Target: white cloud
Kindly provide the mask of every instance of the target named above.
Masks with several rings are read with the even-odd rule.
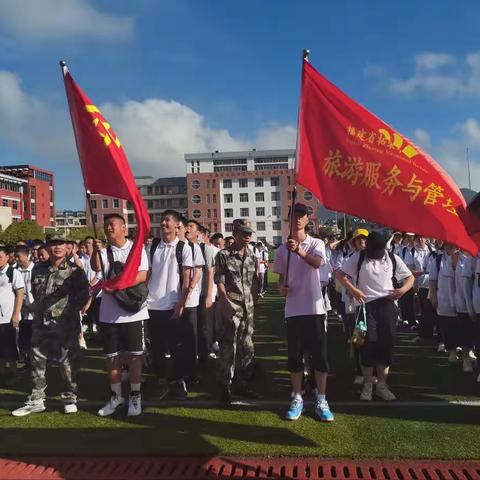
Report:
[[[214,129],[209,126],[206,118],[186,105],[170,100],[152,98],[140,102],[131,100],[118,104],[109,103],[99,106],[119,137],[126,152],[135,175],[147,174],[156,177],[176,175],[185,175],[184,153],[223,151],[237,151],[249,149],[295,148],[296,130],[293,126],[272,125],[261,129],[251,138],[237,138],[225,129]],[[41,164],[44,158],[58,176],[57,187],[68,189],[72,186],[72,179],[78,179],[77,184],[82,184],[72,131],[66,104],[63,108],[55,107],[32,96],[22,88],[20,78],[10,72],[0,70],[0,138],[7,144],[32,153],[32,163]]]
[[[100,12],[86,0],[35,0],[27,2],[15,0],[1,0],[0,7],[0,28],[11,37],[20,41],[50,42],[59,40],[68,41],[89,40],[115,42],[126,40],[132,37],[134,30],[133,18]]]
[[[431,141],[430,136],[427,131],[426,131],[422,129],[418,128],[414,130],[414,139],[422,149],[427,150],[429,149],[431,145]]]
[[[447,53],[424,52],[416,55],[413,59],[414,68],[412,73],[408,76],[404,77],[389,76],[383,67],[372,65],[367,66],[364,71],[366,76],[379,80],[387,91],[402,96],[410,96],[423,93],[443,97],[466,96],[480,96],[480,53],[476,52],[467,54],[463,59]]]

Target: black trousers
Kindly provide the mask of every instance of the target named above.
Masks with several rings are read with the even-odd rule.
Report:
[[[419,321],[419,336],[422,338],[433,338],[434,327],[436,323],[435,312],[431,303],[429,299],[427,298],[428,294],[428,288],[420,288],[418,291],[418,296],[420,307],[421,313]]]
[[[193,374],[195,366],[197,353],[197,307],[185,308],[183,314],[180,318],[172,319],[173,310],[164,311],[154,310],[149,310],[148,331],[150,343],[150,351],[153,369],[155,373],[159,378],[163,378],[171,380],[180,380]],[[173,372],[169,374],[167,360],[165,357],[166,353],[171,354],[173,363]]]
[[[382,298],[366,303],[367,329],[366,339],[360,350],[361,365],[367,367],[372,367],[378,364],[390,366],[392,363],[395,340],[396,324],[398,315],[398,311],[394,302],[386,298]]]
[[[29,364],[30,351],[31,347],[32,327],[32,320],[21,320],[19,325],[18,338],[18,347],[21,357]]]
[[[458,347],[472,348],[474,342],[473,338],[474,332],[474,324],[473,322],[467,313],[458,313],[456,317],[440,316],[440,325],[443,332],[445,347],[448,352]]]
[[[215,337],[215,303],[213,303],[211,307],[207,309],[205,306],[205,296],[201,296],[199,305],[197,308],[197,325],[198,329],[197,342],[197,347],[199,362],[202,363],[206,363]]]
[[[414,293],[414,289],[412,288],[406,293],[402,296],[399,302],[402,320],[404,321],[408,321],[409,326],[415,325],[415,320]]]

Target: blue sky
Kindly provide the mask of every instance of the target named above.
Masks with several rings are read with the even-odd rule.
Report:
[[[465,148],[469,146],[472,163],[472,188],[480,190],[480,39],[478,35],[480,16],[479,2],[427,1],[422,2],[251,0],[236,1],[190,0],[115,0],[40,0],[26,3],[15,0],[0,1],[0,163],[28,162],[54,170],[57,178],[57,208],[83,208],[82,185],[58,62],[64,58],[77,82],[101,109],[120,137],[135,173],[155,176],[184,175],[183,153],[202,151],[284,147],[294,147],[302,48],[310,48],[312,64],[343,90],[421,146],[443,165],[461,187],[466,186]]]

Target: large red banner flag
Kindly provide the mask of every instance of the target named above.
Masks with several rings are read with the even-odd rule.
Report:
[[[465,214],[466,203],[458,187],[446,172],[427,154],[409,140],[341,91],[304,60],[303,65],[301,98],[300,102],[297,162],[297,182],[312,192],[325,207],[352,215],[402,231],[410,231],[449,242],[473,254],[477,253],[478,247],[469,236],[459,214]]]
[[[108,122],[104,118],[100,110],[76,84],[63,61],[61,63],[65,86],[75,139],[85,186],[90,193],[106,195],[127,200],[133,205],[137,226],[135,240],[121,275],[108,281],[104,286],[115,290],[119,290],[132,286],[135,282],[145,240],[149,233],[150,227],[150,219],[144,203],[134,179],[130,166],[120,141]]]

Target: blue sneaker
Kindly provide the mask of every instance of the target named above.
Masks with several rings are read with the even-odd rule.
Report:
[[[334,421],[334,417],[330,409],[327,401],[325,400],[318,400],[317,398],[315,406],[315,412],[321,421],[326,422],[332,422]]]
[[[304,405],[303,400],[294,397],[287,412],[286,417],[287,420],[297,420],[301,415],[304,410]]]

